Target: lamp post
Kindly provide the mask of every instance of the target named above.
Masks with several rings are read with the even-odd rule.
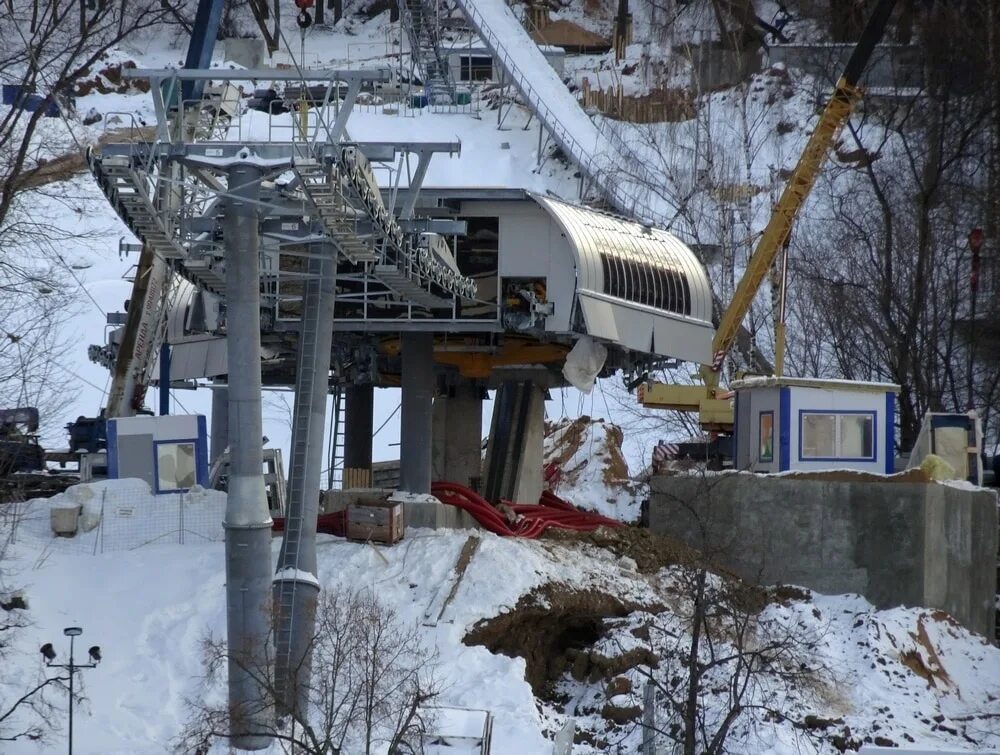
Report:
[[[73,721],[74,699],[74,675],[79,669],[96,667],[101,660],[101,652],[99,646],[91,646],[88,651],[90,663],[76,663],[74,656],[74,641],[76,637],[82,634],[82,627],[68,627],[63,630],[65,636],[70,637],[70,649],[69,662],[65,664],[55,663],[56,653],[51,643],[47,643],[41,647],[40,651],[44,658],[48,667],[68,669],[69,673],[69,726],[68,749],[69,755],[73,754]]]

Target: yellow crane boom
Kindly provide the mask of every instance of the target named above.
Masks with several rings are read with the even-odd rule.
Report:
[[[777,256],[787,241],[793,224],[826,161],[831,149],[861,96],[858,82],[876,45],[882,36],[896,0],[881,0],[868,22],[844,70],[779,199],[750,259],[731,301],[721,318],[713,342],[713,364],[702,366],[700,372],[704,385],[675,385],[651,383],[639,387],[638,398],[643,406],[699,412],[702,428],[716,431],[731,429],[733,420],[729,399],[718,388],[720,371],[725,356],[734,343],[741,324]],[[776,323],[776,366],[780,369],[784,354],[784,323]]]

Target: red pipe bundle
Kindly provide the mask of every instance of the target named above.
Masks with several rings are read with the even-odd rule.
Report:
[[[622,524],[616,520],[597,514],[581,511],[568,502],[560,498],[550,491],[543,491],[539,504],[519,504],[502,501],[517,516],[513,523],[509,522],[500,511],[471,489],[455,483],[437,482],[432,485],[432,493],[444,503],[456,506],[468,512],[486,529],[498,535],[535,538],[551,527],[580,531],[592,531],[602,526],[618,528]]]
[[[568,502],[547,490],[543,492],[538,504],[519,504],[506,501],[501,502],[517,517],[513,522],[508,521],[504,513],[474,491],[457,483],[435,482],[432,486],[432,493],[445,504],[453,505],[470,513],[483,528],[498,535],[531,538],[536,538],[550,527],[579,531],[592,531],[602,526],[611,527],[621,527],[621,522],[598,514],[581,511]],[[317,531],[321,533],[346,536],[346,510],[318,516]],[[284,518],[274,518],[272,529],[277,532],[284,531]]]

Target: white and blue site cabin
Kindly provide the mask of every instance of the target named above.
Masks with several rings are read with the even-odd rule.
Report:
[[[734,456],[737,469],[760,472],[807,471],[841,469],[890,474],[894,472],[894,442],[897,384],[782,377],[757,377],[734,382],[732,386],[735,393],[735,443]]]

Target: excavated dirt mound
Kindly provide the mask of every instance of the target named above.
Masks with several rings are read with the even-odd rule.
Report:
[[[700,553],[668,535],[654,533],[644,528],[625,526],[617,528],[602,527],[592,532],[582,532],[552,528],[543,533],[545,538],[564,542],[587,543],[610,551],[619,557],[627,557],[634,560],[639,571],[645,574],[654,573],[667,566],[694,564],[700,559]]]
[[[554,465],[560,470],[561,480],[574,484],[592,462],[601,465],[601,478],[608,486],[625,487],[630,481],[628,465],[622,452],[623,432],[621,428],[609,422],[584,415],[575,419],[564,419],[554,422],[546,422],[544,430],[545,440],[544,463]],[[592,444],[591,439],[597,425],[604,431],[600,444]]]
[[[664,609],[659,605],[646,606],[629,602],[595,590],[575,590],[559,584],[549,583],[521,598],[512,610],[494,618],[480,621],[468,632],[463,641],[466,645],[482,645],[494,653],[523,658],[526,663],[526,678],[537,697],[549,697],[552,683],[568,671],[578,678],[604,677],[611,678],[623,670],[621,662],[592,657],[591,648],[605,633],[604,623],[606,619],[623,617],[636,610],[658,612]],[[627,664],[656,663],[656,659],[643,656],[628,659]]]

